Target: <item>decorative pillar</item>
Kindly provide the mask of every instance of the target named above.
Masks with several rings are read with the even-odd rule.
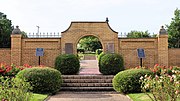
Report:
[[[22,42],[22,37],[21,32],[18,26],[16,26],[16,28],[12,31],[11,40],[11,63],[12,63],[16,65],[21,66],[22,64],[21,65],[21,60],[22,56],[21,58],[22,52],[22,44],[21,40]]]
[[[158,41],[158,64],[164,66],[168,66],[168,34],[166,30],[165,31],[164,26],[162,26],[159,32]]]

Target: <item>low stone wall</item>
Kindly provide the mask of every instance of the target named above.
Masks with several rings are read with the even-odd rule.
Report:
[[[178,48],[169,48],[168,53],[169,62],[169,66],[180,66],[180,49]]]
[[[11,49],[9,48],[0,48],[0,63],[4,62],[9,65],[11,64]]]

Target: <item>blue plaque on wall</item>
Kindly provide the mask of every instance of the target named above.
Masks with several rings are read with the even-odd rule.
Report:
[[[42,48],[36,48],[36,56],[43,56],[44,54],[44,49]]]
[[[141,58],[145,58],[145,53],[143,48],[139,48],[138,50],[137,48],[138,53],[138,57]]]

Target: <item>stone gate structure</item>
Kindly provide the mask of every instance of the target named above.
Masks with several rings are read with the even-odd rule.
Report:
[[[158,36],[154,38],[119,38],[118,36],[118,32],[114,31],[109,25],[107,20],[103,22],[72,22],[67,30],[63,31],[60,38],[23,38],[21,34],[18,33],[17,29],[12,33],[11,38],[11,47],[10,49],[6,49],[4,48],[0,49],[0,62],[5,62],[8,64],[15,63],[13,64],[20,65],[26,64],[33,65],[38,65],[38,57],[35,56],[36,48],[44,48],[44,56],[41,57],[41,64],[46,66],[50,66],[52,67],[54,66],[55,58],[60,54],[76,54],[77,52],[77,45],[80,39],[85,36],[94,36],[98,38],[102,45],[104,53],[105,52],[117,53],[122,55],[124,59],[126,68],[130,68],[134,67],[139,66],[139,59],[137,55],[137,49],[140,48],[144,48],[146,57],[143,60],[143,65],[147,67],[152,67],[156,64],[158,64],[166,66],[175,65],[180,66],[180,50],[178,49],[168,49],[168,36],[164,28],[161,28],[161,29]]]
[[[110,52],[114,53],[114,52],[118,53],[118,33],[113,30],[112,30],[107,21],[105,22],[71,22],[71,24],[69,28],[66,31],[62,32],[61,43],[62,46],[61,47],[62,51],[60,52],[65,53],[71,53],[76,54],[77,52],[77,45],[80,39],[84,37],[85,36],[93,36],[97,37],[100,41],[102,45],[104,53],[105,52]]]

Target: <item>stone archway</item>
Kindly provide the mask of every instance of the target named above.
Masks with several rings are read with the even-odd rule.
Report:
[[[100,43],[103,50],[102,40],[98,38],[98,37],[91,34],[91,36],[89,33],[88,35],[84,35],[79,38],[76,42],[75,45],[76,43],[75,48],[75,49],[79,48],[77,46],[80,40],[86,37],[92,36],[91,37],[97,38],[97,39]]]
[[[115,32],[109,25],[107,21],[103,22],[71,22],[71,24],[68,29],[63,32],[62,31],[61,42],[61,53],[64,54],[64,53],[71,54],[76,54],[77,52],[77,46],[76,46],[78,42],[82,37],[87,36],[93,36],[97,37],[100,41],[102,45],[104,53],[105,52],[118,53],[118,32]]]

